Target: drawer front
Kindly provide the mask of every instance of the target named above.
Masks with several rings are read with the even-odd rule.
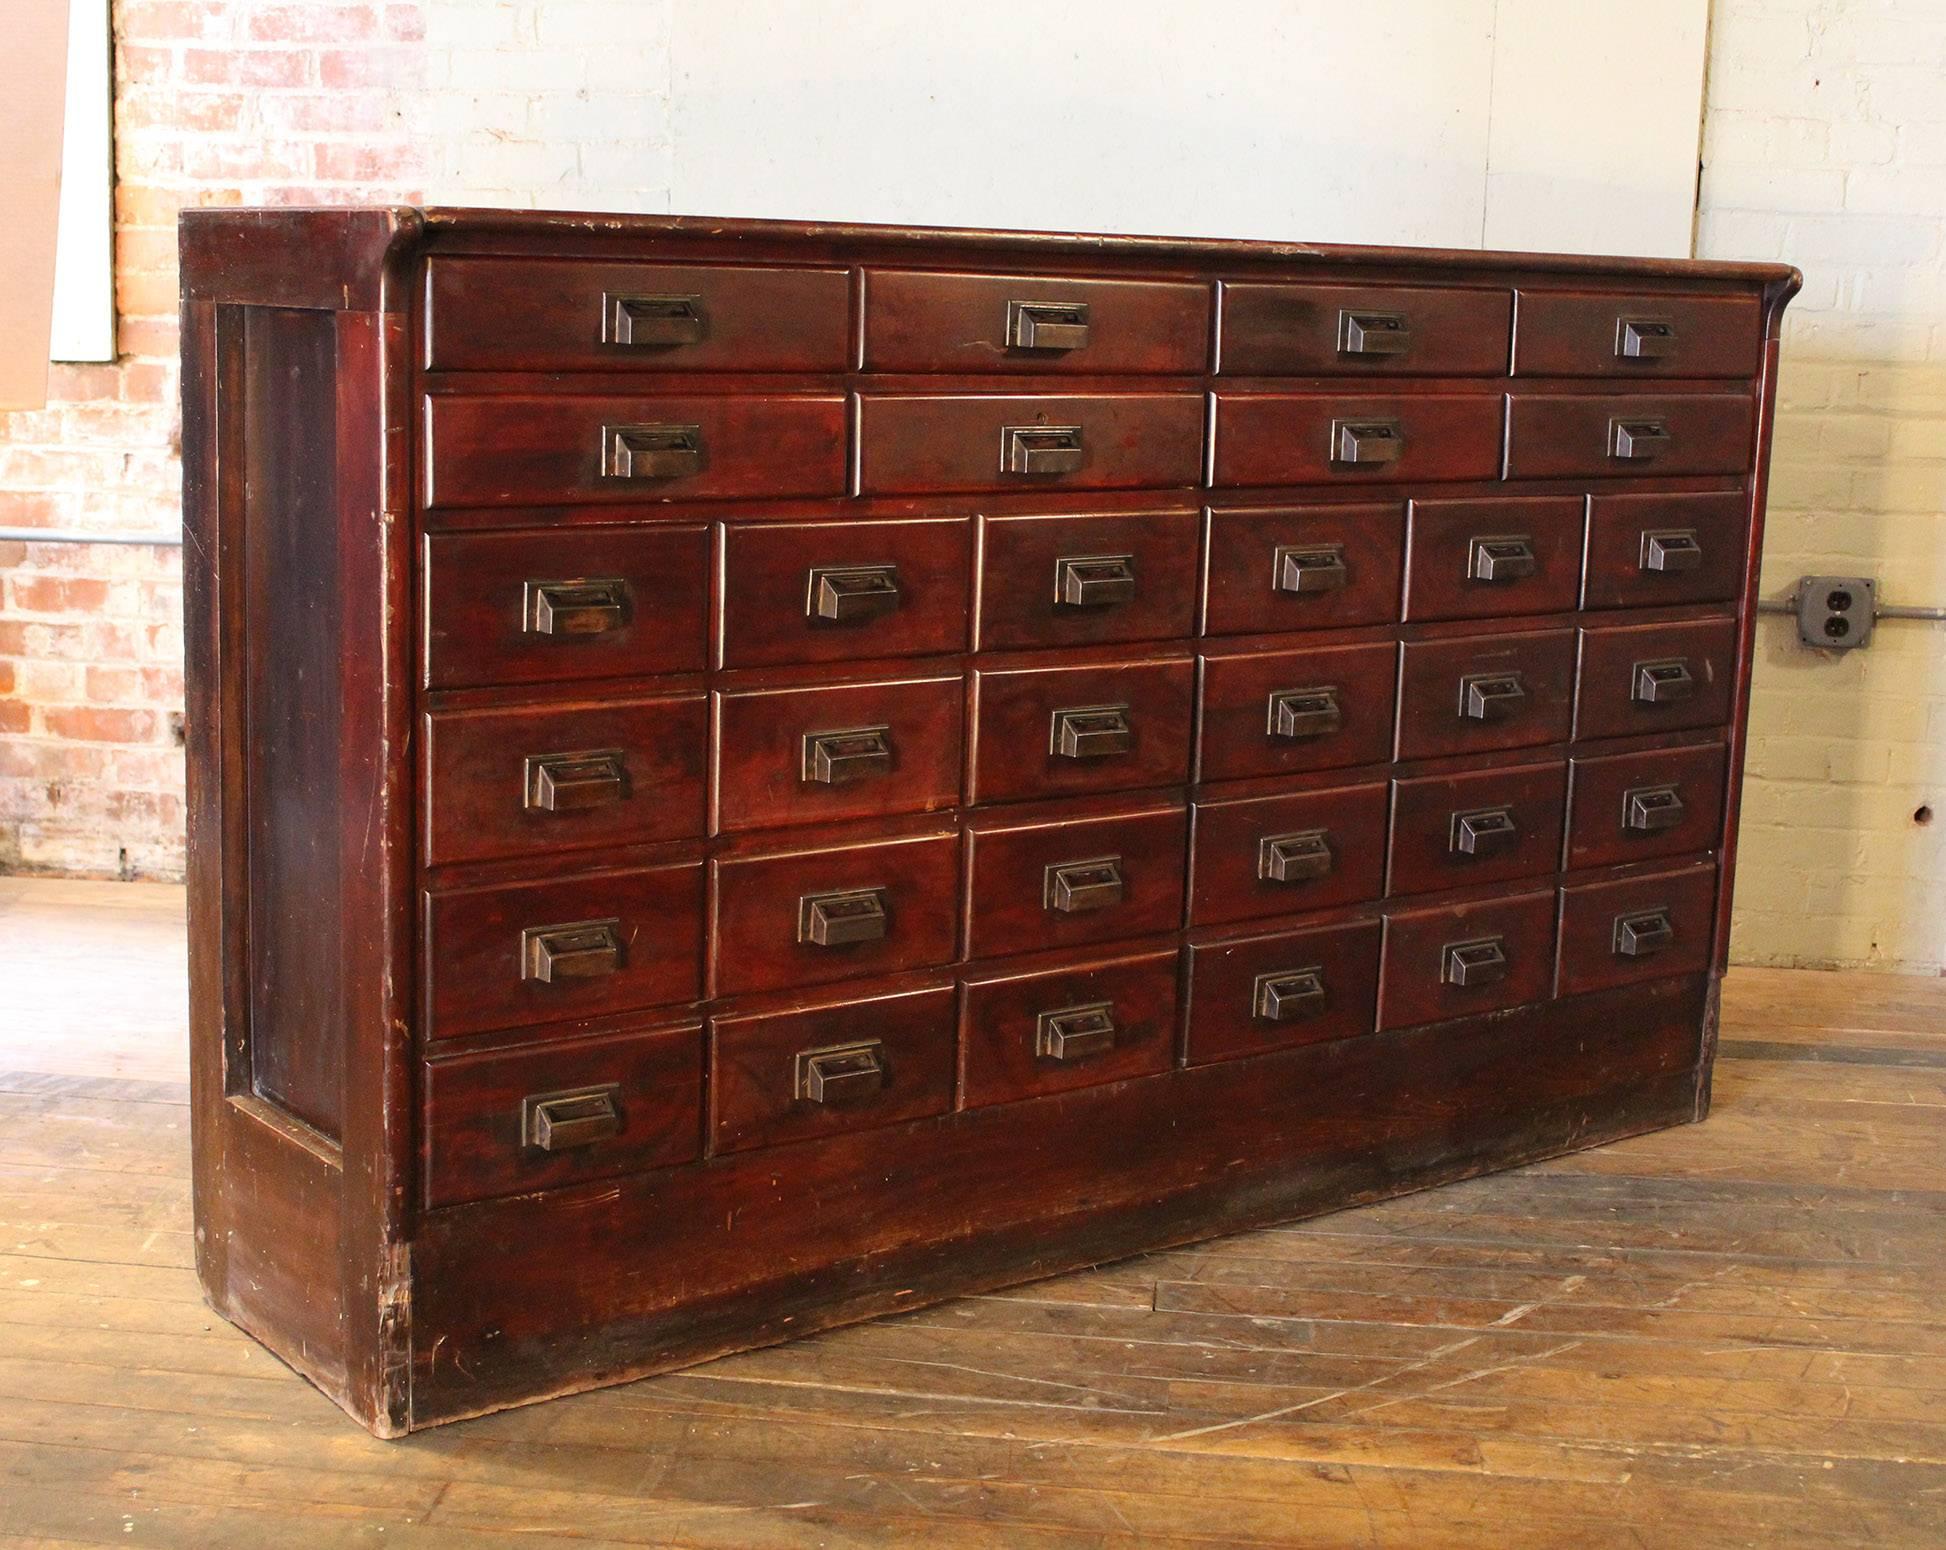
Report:
[[[1364,504],[1266,509],[1211,509],[1207,518],[1207,574],[1202,631],[1209,635],[1314,630],[1393,622],[1399,614],[1404,537],[1403,509],[1396,501]]]
[[[1726,784],[1727,750],[1721,743],[1698,746],[1573,759],[1572,763],[1567,868],[1578,869],[1714,850],[1720,842]]]
[[[1719,725],[1729,720],[1734,679],[1736,645],[1735,620],[1721,619],[1678,624],[1602,626],[1584,629],[1575,728],[1577,738],[1596,738]]]
[[[718,691],[716,701],[714,829],[718,832],[868,816],[937,811],[959,801],[962,722],[962,683],[958,675],[842,685]]]
[[[1358,1036],[1374,1030],[1378,994],[1381,924],[1375,920],[1189,946],[1188,954],[1187,1060],[1193,1066],[1300,1045]]]
[[[956,1073],[956,989],[950,984],[788,1011],[712,1018],[710,1026],[710,1131],[712,1152],[727,1153],[941,1115],[952,1107]]]
[[[950,653],[964,649],[968,638],[971,521],[963,518],[881,521],[725,524],[718,601],[720,665],[726,668]]]
[[[1016,395],[905,396],[865,394],[860,397],[859,493],[864,495],[963,491],[1191,487],[1199,483],[1202,461],[1203,406],[1199,394],[1105,394],[1063,397]]]
[[[1759,301],[1753,296],[1680,296],[1588,291],[1533,291],[1518,291],[1514,371],[1517,376],[1741,377],[1755,374],[1764,340]]]
[[[842,396],[606,396],[486,397],[434,395],[427,400],[426,506],[433,508],[486,507],[526,504],[620,502],[636,504],[695,499],[842,495],[846,484],[846,405]]]
[[[984,649],[1100,644],[1182,637],[1193,633],[1200,541],[1198,515],[1189,510],[1135,515],[984,517],[981,522],[978,647]]]
[[[1560,866],[1566,799],[1566,770],[1563,761],[1398,780],[1393,796],[1388,887],[1391,894],[1400,895],[1553,874]]]
[[[1410,759],[1517,748],[1567,740],[1570,730],[1575,679],[1575,633],[1568,629],[1407,643],[1402,652],[1398,744],[1398,757]]]
[[[430,369],[840,372],[846,365],[850,308],[847,271],[718,265],[692,266],[494,258],[441,257],[430,260],[427,271],[427,364]]]
[[[653,1031],[446,1056],[425,1061],[422,1076],[425,1205],[436,1207],[689,1162],[701,1154],[702,1030],[698,1022]]]
[[[435,533],[425,540],[427,685],[438,688],[698,671],[705,666],[709,548],[705,527],[687,525],[484,533]]]
[[[425,901],[428,1037],[435,1038],[639,1010],[658,1005],[694,1001],[702,995],[703,870],[700,861],[675,865],[427,894]]]
[[[1578,496],[1492,499],[1416,500],[1411,502],[1404,618],[1414,621],[1495,617],[1572,611],[1579,600],[1583,547],[1584,503]]]
[[[1202,782],[1341,767],[1384,761],[1390,754],[1398,648],[1388,641],[1365,645],[1228,655],[1209,654],[1203,658],[1198,777]]]
[[[966,978],[961,1014],[962,1104],[972,1108],[1164,1072],[1173,1066],[1177,999],[1177,953],[1172,949],[1034,972],[1000,971]]]
[[[1210,287],[1194,282],[868,270],[864,282],[864,368],[874,372],[1201,373],[1209,354]]]
[[[1221,488],[1306,484],[1492,479],[1499,474],[1503,410],[1496,394],[1437,394],[1383,397],[1306,394],[1246,394],[1216,393],[1212,485]]]
[[[1402,287],[1226,282],[1222,289],[1219,371],[1233,375],[1502,375],[1508,366],[1512,303],[1510,291]]]
[[[1583,604],[1590,609],[1726,601],[1737,596],[1744,572],[1748,521],[1748,500],[1742,493],[1597,495],[1591,500]]]
[[[712,862],[711,994],[721,996],[790,988],[952,962],[958,945],[959,839],[949,832],[863,844],[726,857]]]
[[[1701,972],[1709,965],[1715,920],[1716,867],[1707,863],[1656,875],[1564,887],[1561,898],[1559,968],[1556,993],[1564,996],[1657,978]]]
[[[1055,818],[1012,824],[988,818],[973,825],[969,834],[968,957],[976,959],[1175,931],[1182,923],[1188,825],[1187,810],[1180,805],[1086,818]]]
[[[696,837],[704,833],[707,706],[702,694],[642,700],[431,713],[426,718],[425,850],[431,864]]]
[[[978,803],[1184,784],[1188,777],[1194,677],[1193,661],[1186,656],[1116,664],[976,671],[972,799]]]
[[[1745,394],[1563,395],[1516,393],[1509,396],[1507,478],[1575,478],[1589,476],[1672,476],[1740,473],[1748,467],[1753,452],[1754,402]]]
[[[1195,804],[1189,918],[1197,926],[1237,922],[1373,900],[1383,893],[1388,791],[1385,781],[1231,801],[1200,801]]]
[[[1471,1016],[1547,1000],[1553,980],[1555,893],[1551,890],[1458,906],[1389,911],[1386,918],[1378,1025],[1384,1030]]]

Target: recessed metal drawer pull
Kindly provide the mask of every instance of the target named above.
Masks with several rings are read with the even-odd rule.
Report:
[[[890,931],[885,889],[868,888],[806,895],[799,898],[797,939],[799,944],[827,948],[843,946],[884,939]]]
[[[1636,663],[1633,675],[1633,698],[1637,703],[1660,705],[1685,701],[1693,696],[1697,685],[1686,658]]]
[[[1336,686],[1313,686],[1272,692],[1268,700],[1267,736],[1282,740],[1306,740],[1333,735],[1342,729],[1343,719]]]
[[[1051,717],[1050,752],[1055,758],[1090,759],[1113,757],[1129,752],[1134,747],[1134,735],[1126,704],[1056,709]]]
[[[1006,344],[1012,349],[1054,352],[1078,350],[1089,344],[1089,305],[1077,302],[1035,302],[1009,299],[1006,308]]]
[[[1400,422],[1394,419],[1366,421],[1333,419],[1330,429],[1330,463],[1344,465],[1380,465],[1393,463],[1400,458],[1405,445]]]
[[[1104,1001],[1041,1012],[1037,1018],[1035,1051],[1038,1057],[1063,1062],[1076,1061],[1106,1052],[1114,1046],[1117,1033],[1112,1002]]]
[[[1319,879],[1329,875],[1334,868],[1335,860],[1326,829],[1314,829],[1287,834],[1263,837],[1259,843],[1257,875],[1260,881],[1288,884]]]
[[[1662,907],[1616,916],[1613,927],[1612,948],[1616,956],[1634,958],[1647,957],[1663,951],[1674,944],[1676,934],[1667,907]]]
[[[1325,1009],[1328,998],[1322,967],[1315,966],[1302,969],[1261,974],[1254,980],[1252,1000],[1253,1014],[1258,1020],[1270,1022],[1289,1022],[1317,1015]]]
[[[1134,556],[1122,555],[1060,558],[1056,561],[1055,598],[1057,605],[1072,608],[1103,608],[1131,602],[1137,595]]]
[[[1704,557],[1698,534],[1694,529],[1646,531],[1642,535],[1638,569],[1644,572],[1675,573],[1694,571],[1700,567]]]
[[[1413,335],[1404,313],[1340,310],[1338,348],[1340,354],[1349,357],[1398,357],[1408,353]]]
[[[893,767],[893,749],[888,726],[876,726],[806,733],[803,737],[801,779],[808,783],[835,785],[887,774]]]
[[[864,622],[893,613],[902,605],[902,594],[895,565],[815,567],[808,572],[806,616],[814,622],[847,624]]]
[[[1442,982],[1461,987],[1470,988],[1502,981],[1509,970],[1502,936],[1495,936],[1446,945],[1442,951]]]
[[[588,1146],[619,1135],[624,1127],[620,1084],[608,1084],[527,1096],[522,1102],[520,1127],[523,1146],[534,1151],[555,1152]]]
[[[1524,708],[1526,697],[1522,675],[1515,671],[1464,675],[1461,679],[1458,712],[1460,718],[1487,722],[1508,720]]]
[[[1624,318],[1618,319],[1615,351],[1617,358],[1650,361],[1666,358],[1677,339],[1673,321],[1660,318]]]
[[[1627,831],[1654,832],[1675,828],[1681,824],[1685,815],[1685,806],[1675,785],[1630,788],[1624,792],[1623,828]]]
[[[532,756],[525,758],[523,777],[524,805],[528,810],[561,813],[579,811],[623,801],[629,796],[625,759],[621,750],[599,750]]]
[[[550,984],[562,981],[603,977],[619,972],[623,961],[623,948],[618,917],[522,929],[521,938],[521,979]]]
[[[1112,907],[1122,902],[1126,892],[1121,857],[1113,856],[1048,865],[1044,871],[1043,899],[1045,908],[1064,913],[1080,913]]]
[[[1609,423],[1609,454],[1614,460],[1641,461],[1651,460],[1669,448],[1672,439],[1661,419],[1630,419],[1612,418]]]
[[[1002,429],[1001,472],[1025,475],[1059,475],[1077,472],[1085,466],[1087,456],[1081,426],[1007,426]]]
[[[1452,814],[1449,840],[1449,854],[1481,857],[1504,853],[1519,846],[1520,831],[1510,806],[1501,806]]]
[[[665,480],[697,474],[704,466],[704,453],[699,425],[638,424],[602,426],[601,471],[604,478],[631,480]]]
[[[1469,580],[1485,583],[1504,583],[1535,576],[1538,566],[1531,539],[1526,534],[1494,537],[1474,537],[1469,544],[1467,575]]]
[[[873,1040],[798,1052],[795,1058],[794,1094],[798,1100],[823,1105],[843,1105],[869,1099],[887,1087],[890,1076],[883,1041]]]
[[[707,334],[707,321],[700,295],[639,295],[604,293],[602,343],[633,348],[664,348],[700,342]]]
[[[524,584],[523,611],[523,632],[555,639],[573,639],[595,636],[619,630],[628,620],[630,593],[628,583],[619,577],[592,580],[529,581]]]
[[[1280,592],[1300,595],[1345,589],[1348,583],[1348,570],[1341,545],[1278,546],[1274,553],[1273,589]]]

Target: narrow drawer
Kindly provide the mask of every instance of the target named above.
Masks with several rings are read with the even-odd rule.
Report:
[[[567,878],[430,893],[425,897],[427,1037],[435,1038],[634,1011],[659,1005],[693,1001],[702,995],[703,867],[699,861],[668,866],[606,871]]]
[[[441,257],[428,262],[426,298],[427,366],[432,369],[841,372],[846,368],[850,308],[847,270],[723,265],[693,266],[499,258]]]
[[[1194,1065],[1249,1056],[1289,1047],[1357,1036],[1374,1031],[1378,994],[1381,924],[1374,920],[1189,945],[1188,954],[1187,1062]]]
[[[1181,927],[1189,816],[1182,804],[1170,804],[1082,818],[1062,816],[1017,824],[990,818],[972,824],[969,835],[968,957],[977,959],[1168,932]]]
[[[432,864],[701,836],[705,812],[706,702],[701,694],[661,698],[431,713],[426,718],[424,846]]]
[[[1525,747],[1566,740],[1570,731],[1575,680],[1575,631],[1563,629],[1406,643],[1403,648],[1399,702],[1398,758],[1412,759]]]
[[[712,863],[710,958],[711,995],[722,996],[803,986],[952,962],[958,946],[959,839],[953,831],[855,845],[782,850],[720,858]]]
[[[957,674],[840,685],[729,690],[717,692],[713,829],[717,832],[880,815],[934,811],[955,805],[959,800],[963,682]]]
[[[1508,366],[1512,303],[1510,291],[1449,288],[1226,282],[1222,288],[1219,371],[1232,375],[1323,375],[1327,374],[1501,376]]]
[[[705,665],[709,563],[708,531],[699,525],[430,534],[425,541],[427,686],[434,688],[583,679],[702,670]]]
[[[1760,306],[1756,296],[1688,296],[1610,291],[1555,291],[1523,289],[1517,292],[1514,374],[1526,376],[1743,377],[1757,372],[1763,340]]]
[[[1591,476],[1666,476],[1740,473],[1751,462],[1755,412],[1752,399],[1741,393],[1593,395],[1510,394],[1507,451],[1507,478],[1575,478]]]
[[[1579,600],[1583,548],[1584,502],[1580,497],[1517,497],[1492,499],[1415,500],[1410,503],[1409,542],[1404,617],[1412,621],[1497,617],[1572,611]]]
[[[1722,744],[1715,744],[1573,759],[1571,766],[1567,868],[1577,869],[1714,850],[1720,844],[1728,752]]]
[[[1715,921],[1716,866],[1707,863],[1646,877],[1572,885],[1562,889],[1557,994],[1564,996],[1657,978],[1701,972],[1709,965]]]
[[[1560,867],[1566,799],[1566,768],[1562,761],[1398,780],[1393,793],[1388,889],[1394,896],[1515,879],[1550,876]]]
[[[1594,496],[1590,509],[1583,606],[1590,609],[1726,601],[1738,596],[1746,559],[1748,500],[1742,493],[1719,494],[1631,494]]]
[[[961,1013],[962,1105],[972,1108],[1164,1072],[1173,1065],[1177,998],[1177,953],[1171,949],[1030,972],[1000,969],[966,978]]]
[[[1730,719],[1736,648],[1735,621],[1728,618],[1676,624],[1597,626],[1583,630],[1575,735],[1579,740],[1719,725]]]
[[[971,520],[963,518],[909,520],[724,524],[718,597],[719,665],[726,668],[950,653],[964,650],[968,639]]]
[[[1386,917],[1378,1026],[1391,1029],[1466,1017],[1547,1000],[1553,978],[1555,893],[1549,890],[1458,906],[1389,911]]]
[[[784,1011],[712,1018],[710,1026],[710,1131],[712,1152],[728,1153],[942,1115],[952,1107],[956,1072],[956,989],[950,984]]]
[[[1202,782],[1341,767],[1385,761],[1391,746],[1398,648],[1388,641],[1363,645],[1269,652],[1206,655],[1202,662],[1201,707],[1197,779]]]
[[[1189,920],[1194,926],[1225,924],[1373,900],[1382,894],[1389,789],[1383,780],[1355,785],[1256,798],[1198,801],[1194,808]]]
[[[1207,575],[1202,629],[1208,635],[1319,630],[1390,622],[1398,618],[1404,543],[1403,507],[1395,501],[1360,504],[1261,509],[1212,507],[1207,516]]]
[[[980,803],[1183,784],[1188,778],[1195,667],[1187,655],[1126,662],[974,672],[975,742],[971,799]]]
[[[430,1208],[685,1163],[700,1154],[702,1043],[701,1023],[687,1023],[654,1031],[442,1056],[425,1061],[421,1079],[424,1202]]]
[[[1212,484],[1218,488],[1335,483],[1491,479],[1499,474],[1503,410],[1500,395],[1486,393],[1353,397],[1313,394],[1248,394],[1216,393]]]
[[[899,396],[866,393],[859,397],[859,492],[864,495],[964,491],[1191,487],[1200,481],[1204,408],[1198,394],[989,395]]]
[[[1125,515],[983,517],[981,521],[978,647],[986,649],[1099,644],[1184,637],[1193,632],[1200,543],[1197,513],[1184,510]]]
[[[842,495],[846,484],[846,406],[842,395],[746,396],[430,396],[427,401],[426,505],[431,508],[618,502],[637,504],[696,499]]]
[[[988,372],[1201,374],[1209,355],[1209,286],[1194,282],[885,270],[867,270],[864,282],[864,369],[871,371],[984,373]]]

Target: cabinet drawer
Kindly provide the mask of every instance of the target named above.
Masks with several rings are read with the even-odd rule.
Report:
[[[434,688],[698,671],[705,666],[709,549],[705,527],[684,525],[429,535],[425,552],[427,685]]]
[[[970,1108],[1160,1073],[1173,1066],[1177,999],[1177,953],[1172,949],[1028,972],[1002,969],[966,978],[961,1012],[962,1104]]]
[[[1222,289],[1219,371],[1232,375],[1324,375],[1328,374],[1500,376],[1507,370],[1513,298],[1508,290],[1226,282]]]
[[[1300,1045],[1356,1036],[1373,1031],[1377,1006],[1381,925],[1375,920],[1190,945],[1188,953],[1187,1061],[1193,1066]]]
[[[1745,567],[1749,500],[1742,493],[1597,495],[1591,500],[1583,604],[1590,609],[1726,601],[1738,595]]]
[[[1069,397],[998,395],[906,396],[863,394],[859,401],[859,494],[1079,488],[1189,487],[1198,484],[1202,463],[1203,404],[1199,394],[1085,394]]]
[[[1383,892],[1388,788],[1383,780],[1350,786],[1255,798],[1196,802],[1194,812],[1189,918],[1192,925],[1223,924],[1374,900]]]
[[[1410,642],[1403,646],[1400,691],[1398,758],[1412,759],[1525,747],[1566,740],[1570,733],[1575,677],[1575,636],[1570,629]]]
[[[1728,618],[1676,624],[1599,626],[1583,630],[1575,737],[1597,738],[1718,725],[1730,719],[1736,647],[1735,621]]]
[[[1175,931],[1182,923],[1188,820],[1184,806],[1170,805],[1084,818],[1054,817],[1019,824],[984,818],[969,833],[968,957],[977,959]]]
[[[1393,792],[1388,889],[1394,896],[1514,879],[1551,876],[1560,866],[1566,797],[1566,769],[1562,761],[1399,780]]]
[[[1483,393],[1353,397],[1312,394],[1248,394],[1216,393],[1212,484],[1218,488],[1331,483],[1493,479],[1499,474],[1503,410],[1500,395]]]
[[[1099,644],[1183,637],[1193,632],[1200,543],[1198,515],[1187,510],[1126,515],[984,517],[981,522],[978,646],[983,649]]]
[[[1209,286],[1193,282],[884,270],[867,270],[864,282],[864,368],[869,371],[1194,374],[1202,371],[1209,354]]]
[[[851,684],[719,691],[716,695],[714,828],[717,832],[879,815],[936,811],[959,801],[963,687],[958,675]]]
[[[1498,499],[1415,500],[1410,503],[1409,538],[1404,616],[1410,621],[1495,617],[1572,611],[1579,600],[1583,545],[1584,503],[1578,496]]]
[[[1751,463],[1754,402],[1745,394],[1565,395],[1516,393],[1509,396],[1507,478],[1575,478],[1587,476],[1667,476],[1739,473]]]
[[[1388,911],[1386,916],[1378,1026],[1389,1029],[1465,1017],[1547,1000],[1553,977],[1555,894],[1550,890],[1456,906]]]
[[[1573,885],[1562,889],[1557,994],[1563,996],[1646,980],[1703,971],[1709,963],[1715,923],[1716,866],[1707,863],[1651,876]]]
[[[1684,296],[1598,291],[1539,291],[1523,289],[1518,292],[1514,374],[1532,376],[1737,377],[1756,373],[1763,340],[1760,306],[1755,296]]]
[[[687,1023],[650,1032],[440,1056],[423,1063],[424,1204],[435,1207],[690,1162],[700,1154],[702,1045],[701,1024]]]
[[[436,508],[603,502],[649,503],[696,499],[842,495],[846,480],[846,407],[842,396],[613,396],[483,397],[434,395],[427,400],[426,506]]]
[[[1713,850],[1719,845],[1726,787],[1727,749],[1715,744],[1573,759],[1571,766],[1567,866],[1576,869]]]
[[[701,996],[703,873],[700,861],[669,866],[604,872],[569,878],[430,893],[425,897],[427,1036],[433,1038],[639,1010],[656,1005],[693,1001]]]
[[[839,372],[846,368],[850,308],[847,271],[722,265],[690,266],[447,256],[428,263],[426,299],[427,366],[432,369],[704,371],[713,370]]]
[[[956,1072],[955,989],[949,984],[860,999],[849,999],[796,1010],[712,1018],[710,1026],[710,1131],[712,1152],[727,1153],[924,1118],[947,1112],[952,1107]]]
[[[855,845],[775,851],[721,858],[712,863],[711,995],[723,996],[817,984],[952,962],[958,946],[959,844],[957,833],[944,832]]]
[[[693,837],[703,834],[707,709],[703,695],[435,713],[426,716],[425,849],[429,864]]]
[[[1194,676],[1193,660],[1185,656],[1115,663],[975,672],[973,800],[983,803],[1035,797],[1179,785],[1188,779]]]
[[[892,521],[729,523],[724,526],[718,601],[720,665],[726,668],[948,653],[964,650],[968,636],[971,523],[967,518]]]
[[[1207,520],[1207,576],[1202,629],[1208,635],[1315,630],[1391,622],[1398,617],[1404,540],[1403,509],[1396,501],[1365,504],[1258,509],[1210,509]]]
[[[1204,782],[1383,762],[1390,752],[1398,648],[1388,641],[1364,645],[1236,654],[1211,653],[1203,658],[1197,779]]]

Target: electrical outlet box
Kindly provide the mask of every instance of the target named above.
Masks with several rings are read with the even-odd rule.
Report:
[[[1845,651],[1869,644],[1876,616],[1876,581],[1870,578],[1835,576],[1807,576],[1800,579],[1797,590],[1797,617],[1800,640],[1805,646]]]

